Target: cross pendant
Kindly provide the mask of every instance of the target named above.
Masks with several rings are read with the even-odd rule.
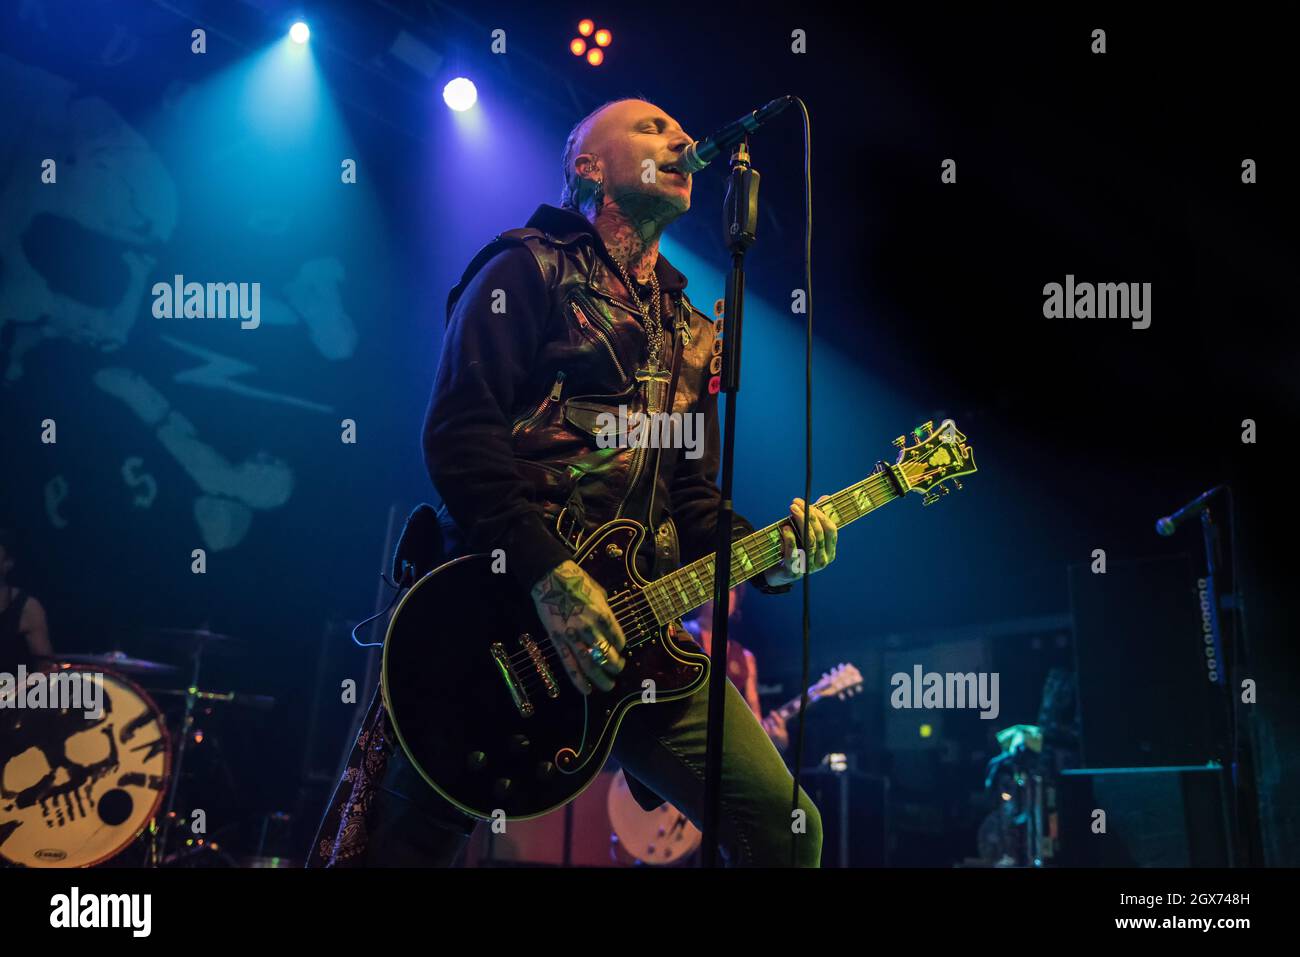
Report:
[[[647,411],[653,414],[663,411],[666,389],[672,374],[667,370],[659,370],[656,362],[650,366],[636,371],[635,376],[636,381],[646,383],[645,387]]]

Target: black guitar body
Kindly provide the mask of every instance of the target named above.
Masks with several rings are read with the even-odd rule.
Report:
[[[646,583],[633,568],[633,557],[646,531],[634,520],[616,520],[595,531],[573,558],[603,587],[627,638],[626,665],[611,691],[583,695],[573,687],[535,611],[531,597],[506,574],[493,571],[493,557],[475,554],[448,562],[417,582],[399,604],[386,636],[382,676],[385,701],[402,747],[431,786],[467,814],[486,820],[501,812],[510,820],[541,816],[574,798],[595,779],[609,755],[619,723],[629,708],[650,700],[665,702],[695,693],[708,677],[708,658],[697,648],[677,645],[649,613],[640,589]]]

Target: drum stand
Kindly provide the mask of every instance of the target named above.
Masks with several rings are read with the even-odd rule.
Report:
[[[147,867],[160,867],[166,862],[169,842],[175,823],[174,809],[179,784],[181,780],[185,755],[193,728],[195,706],[200,697],[199,682],[204,645],[200,642],[195,647],[192,658],[191,680],[185,694],[185,703],[168,792],[160,827],[156,818],[150,829],[150,844]]]

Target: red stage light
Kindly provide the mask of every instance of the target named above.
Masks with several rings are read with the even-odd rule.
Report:
[[[578,31],[582,37],[590,36],[595,28],[594,22],[590,19],[584,19],[578,23]]]
[[[594,39],[597,45],[601,47],[605,47],[609,46],[612,39],[612,33],[607,29],[601,29],[596,31]]]
[[[587,52],[587,59],[590,65],[595,66],[599,66],[603,61],[603,50],[597,48],[593,48]]]
[[[587,46],[585,41],[580,38],[574,38],[570,43],[570,51],[576,56],[581,56],[586,52]]]

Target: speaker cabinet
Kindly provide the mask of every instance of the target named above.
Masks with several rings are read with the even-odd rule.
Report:
[[[1229,867],[1226,806],[1226,771],[1218,768],[1143,768],[1080,769],[1060,772],[1058,798],[1060,839],[1057,865],[1077,867]]]

